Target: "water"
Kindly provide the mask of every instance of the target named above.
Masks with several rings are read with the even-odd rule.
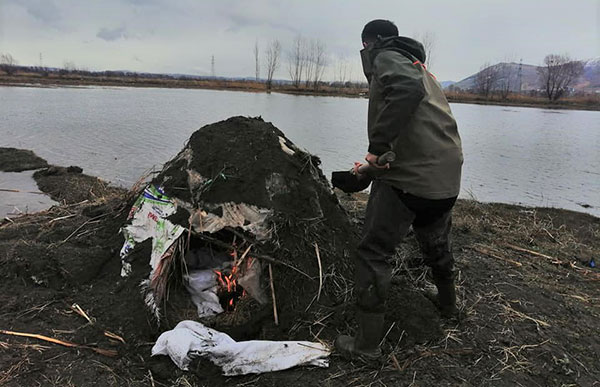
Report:
[[[321,157],[327,176],[331,171],[349,169],[353,161],[362,160],[366,149],[366,99],[301,96],[204,90],[127,88],[32,88],[0,87],[0,145],[30,149],[53,164],[81,166],[86,173],[99,176],[120,185],[129,186],[148,169],[158,168],[179,151],[192,132],[204,125],[236,115],[261,116],[281,129],[298,145]],[[558,111],[530,108],[452,104],[463,141],[465,160],[461,196],[488,202],[518,203],[533,206],[552,206],[587,212],[600,217],[600,112],[576,111]]]
[[[40,194],[36,184],[32,177],[34,171],[27,171],[20,173],[14,173],[0,172],[0,188],[15,190],[20,192],[12,192],[0,191],[0,221],[5,217],[12,217],[24,214],[37,212],[49,208],[52,204],[58,204],[45,195]]]

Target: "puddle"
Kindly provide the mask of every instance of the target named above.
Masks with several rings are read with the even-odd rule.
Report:
[[[9,217],[14,217],[22,214],[38,212],[46,209],[58,203],[54,201],[44,194],[34,193],[29,192],[40,192],[32,176],[35,171],[27,171],[18,173],[12,172],[0,172],[0,189],[7,189],[19,191],[20,192],[12,192],[0,191],[0,218]]]

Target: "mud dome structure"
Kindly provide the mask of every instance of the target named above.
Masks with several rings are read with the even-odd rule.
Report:
[[[279,129],[259,118],[233,117],[224,121],[205,126],[194,133],[180,153],[165,165],[132,207],[128,224],[122,229],[127,241],[121,253],[124,277],[140,270],[146,273],[141,277],[143,297],[156,318],[165,326],[170,326],[182,319],[208,319],[213,325],[238,337],[256,336],[264,322],[276,323],[281,327],[290,328],[305,314],[346,301],[349,297],[350,257],[356,233],[319,167],[320,159],[296,147]],[[149,259],[151,273],[146,277]],[[235,330],[241,327],[243,332],[236,335]],[[151,248],[147,239],[153,239]]]

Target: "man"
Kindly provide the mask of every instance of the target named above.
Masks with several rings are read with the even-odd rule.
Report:
[[[368,133],[369,145],[365,160],[378,171],[371,188],[362,237],[357,250],[355,281],[358,329],[356,337],[339,336],[334,346],[345,356],[374,359],[382,355],[378,344],[382,338],[384,321],[384,306],[391,283],[391,267],[389,260],[398,244],[412,225],[426,264],[431,267],[434,281],[438,291],[436,303],[443,317],[452,317],[457,314],[452,253],[449,238],[451,223],[451,211],[459,193],[462,161],[461,143],[456,124],[440,85],[424,66],[425,54],[422,44],[410,38],[398,36],[398,29],[392,22],[385,20],[374,20],[365,25],[362,33],[363,49],[361,53],[364,71],[369,83]],[[378,156],[393,150],[397,159],[384,166],[377,164]]]

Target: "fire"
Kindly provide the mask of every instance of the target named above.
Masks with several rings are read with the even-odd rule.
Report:
[[[229,274],[227,274],[223,271],[215,270],[214,271],[217,276],[217,280],[219,289],[218,293],[222,293],[221,299],[227,303],[223,306],[228,310],[233,310],[235,303],[239,297],[243,297],[246,295],[246,291],[238,285],[238,278],[240,274],[239,261],[236,265],[236,260],[234,260],[234,264]],[[248,257],[246,260],[246,268],[250,267],[252,258]],[[235,252],[230,255],[237,259],[237,255]]]
[[[214,270],[217,275],[218,284],[222,289],[226,289],[226,292],[229,293],[235,292],[237,289],[237,267],[234,266],[229,275],[227,275],[220,271]]]

